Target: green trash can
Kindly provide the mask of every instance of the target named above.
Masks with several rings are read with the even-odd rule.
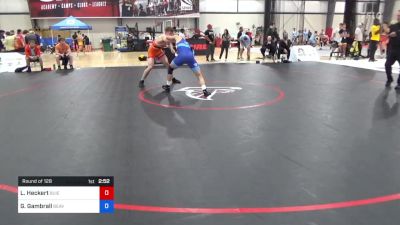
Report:
[[[104,52],[109,52],[113,51],[112,46],[111,44],[112,40],[111,38],[105,38],[100,41],[102,41],[103,49]]]

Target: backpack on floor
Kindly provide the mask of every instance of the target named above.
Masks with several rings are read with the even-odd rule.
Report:
[[[28,68],[28,66],[23,66],[25,67],[20,67],[15,69],[15,73],[20,73],[24,71],[24,70]]]

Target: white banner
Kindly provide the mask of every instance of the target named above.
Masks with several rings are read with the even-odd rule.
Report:
[[[5,72],[14,72],[16,68],[26,66],[26,62],[25,57],[23,54],[17,53],[0,53],[0,73]]]
[[[181,10],[184,11],[189,11],[193,10],[193,1],[191,0],[181,0]]]
[[[291,49],[289,61],[293,62],[304,61],[320,61],[320,57],[316,49],[316,48],[313,47],[309,45],[302,45],[298,46],[293,46]]]

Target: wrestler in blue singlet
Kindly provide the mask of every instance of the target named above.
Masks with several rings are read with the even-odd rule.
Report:
[[[176,44],[177,50],[177,54],[176,58],[172,61],[170,66],[174,69],[175,69],[185,64],[187,64],[192,70],[195,73],[200,71],[200,68],[195,58],[192,50],[189,43],[184,39],[183,38]]]

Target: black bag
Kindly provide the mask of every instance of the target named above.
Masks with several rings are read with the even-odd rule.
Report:
[[[15,73],[20,73],[24,71],[24,70],[28,68],[28,66],[23,66],[25,67],[20,67],[16,69],[15,68]]]

